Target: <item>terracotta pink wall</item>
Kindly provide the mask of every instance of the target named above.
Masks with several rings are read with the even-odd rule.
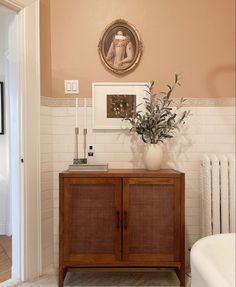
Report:
[[[196,98],[225,97],[234,97],[235,59],[235,0],[229,0],[225,1],[219,0],[190,1],[182,0],[177,1],[168,0],[50,0],[51,6],[51,62],[52,90],[51,97],[64,97],[64,79],[80,79],[80,97],[91,97],[91,83],[97,81],[126,82],[155,80],[156,84],[161,88],[172,80],[174,72],[182,72],[184,78],[182,88],[177,91],[176,96]],[[125,76],[117,76],[106,70],[102,64],[99,57],[97,47],[100,35],[107,24],[118,18],[123,18],[133,24],[139,31],[143,42],[144,50],[140,63],[136,70]],[[48,69],[50,62],[50,56],[45,63]],[[45,86],[49,87],[50,83],[45,80]],[[43,49],[48,50],[46,44]]]
[[[51,44],[50,13],[50,0],[40,0],[40,48],[41,76],[41,95],[44,96],[51,96],[51,81],[52,77],[51,68]]]

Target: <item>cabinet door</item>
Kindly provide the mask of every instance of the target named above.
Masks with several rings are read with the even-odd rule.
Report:
[[[178,179],[170,178],[130,178],[124,180],[123,204],[124,224],[123,240],[124,244],[123,255],[123,260],[134,262],[143,262],[164,261],[168,262],[179,261],[180,253],[179,245],[180,241],[180,183]]]
[[[63,232],[64,248],[64,260],[76,262],[82,265],[87,263],[89,264],[107,262],[114,262],[121,259],[121,179],[113,178],[64,178],[63,224],[64,228]]]

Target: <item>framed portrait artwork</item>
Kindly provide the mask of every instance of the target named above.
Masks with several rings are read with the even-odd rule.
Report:
[[[3,82],[0,82],[0,134],[4,134],[4,109],[3,94]]]
[[[141,57],[142,51],[142,45],[140,37],[138,32],[135,27],[126,21],[122,19],[118,19],[113,22],[106,27],[99,41],[98,49],[101,60],[105,67],[109,70],[117,74],[123,74],[135,68],[139,62]]]
[[[98,82],[92,84],[92,103],[93,113],[92,115],[93,129],[124,129],[130,127],[128,121],[123,121],[123,118],[131,116],[134,110],[136,110],[136,106],[144,102],[143,98],[149,95],[145,92],[147,83],[143,82],[125,83],[108,83]],[[141,104],[138,109],[142,111],[143,107]]]

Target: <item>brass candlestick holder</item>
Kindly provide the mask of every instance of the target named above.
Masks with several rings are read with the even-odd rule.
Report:
[[[79,128],[77,127],[75,127],[75,152],[73,162],[73,164],[77,164],[79,163],[78,152],[78,142]]]
[[[87,140],[87,128],[85,128],[83,129],[84,141],[84,158],[86,158],[86,154]]]
[[[84,158],[79,158],[78,143],[79,132],[79,128],[77,126],[75,129],[75,155],[73,160],[73,164],[87,164],[86,151],[86,143],[87,129],[84,129],[83,136],[84,134]]]

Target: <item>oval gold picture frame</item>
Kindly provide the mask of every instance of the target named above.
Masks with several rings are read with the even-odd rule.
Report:
[[[135,68],[139,62],[141,57],[143,48],[139,34],[135,27],[126,21],[127,20],[119,19],[114,21],[106,27],[99,41],[98,47],[98,51],[102,62],[106,68],[116,74],[123,74],[128,72]]]

